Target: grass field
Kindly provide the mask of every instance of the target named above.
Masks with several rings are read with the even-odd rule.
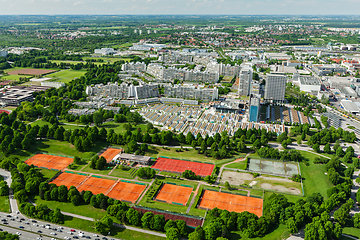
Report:
[[[89,164],[88,166],[87,166],[81,171],[97,174],[108,175],[111,170],[112,169],[100,170],[90,168]]]
[[[343,229],[343,233],[354,237],[360,237],[360,229],[352,227],[344,227]]]
[[[0,80],[13,80],[17,81],[21,78],[27,77],[25,78],[30,78],[29,76],[19,75],[5,75],[7,76],[2,76],[1,75]]]
[[[9,197],[7,196],[0,196],[0,211],[3,212],[10,212],[10,208]]]
[[[74,79],[74,78],[78,78],[82,76],[86,73],[86,70],[73,70],[70,69],[66,70],[62,70],[58,72],[51,74],[46,75],[46,77],[50,77],[53,79],[50,81],[62,82],[67,83]]]
[[[36,144],[31,145],[33,146],[28,150],[19,150],[15,151],[12,155],[17,157],[21,160],[25,160],[27,159],[36,152],[46,152],[58,155],[74,156],[78,156],[84,159],[89,159],[97,153],[103,148],[108,145],[102,144],[98,144],[92,148],[92,151],[88,152],[78,152],[72,144],[67,142],[62,141],[43,139],[45,140],[37,141]]]
[[[133,179],[133,178],[130,173],[131,169],[127,171],[119,169],[118,170],[118,166],[110,175],[111,176],[122,178]]]
[[[234,163],[227,165],[225,166],[228,168],[232,168],[237,169],[246,170],[247,166],[247,164],[245,160],[243,161],[242,161]]]
[[[331,187],[333,186],[330,182],[328,178],[324,173],[326,172],[325,165],[318,164],[314,164],[313,161],[317,156],[317,155],[304,151],[300,151],[303,157],[308,160],[309,166],[306,166],[304,162],[301,162],[300,165],[301,174],[303,179],[304,193],[306,197],[310,194],[317,192],[321,193],[322,197],[323,195],[326,200],[327,198],[327,190]]]
[[[44,176],[45,179],[50,179],[57,173],[59,172],[57,171],[45,169],[40,169],[40,171]]]
[[[60,63],[76,64],[81,63],[85,64],[88,62],[84,61],[78,61],[62,60],[50,60],[51,63],[62,64]],[[102,65],[107,63],[99,62],[92,62],[96,65]]]
[[[231,240],[235,240],[239,239],[246,240],[250,239],[253,240],[280,240],[287,239],[290,235],[290,234],[287,229],[286,225],[282,225],[282,224],[278,226],[278,227],[268,234],[267,233],[264,237],[252,238],[248,238],[240,234],[240,232],[231,232],[229,235],[228,239]]]
[[[126,62],[130,62],[131,60],[131,58],[127,58],[111,57],[86,57],[88,58],[84,58],[84,60],[89,59],[100,59],[104,60],[104,63],[114,63],[114,62],[122,60]]]

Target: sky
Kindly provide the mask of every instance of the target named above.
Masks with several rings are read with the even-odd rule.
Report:
[[[127,14],[134,15],[158,15],[189,14],[199,14],[204,15],[208,14],[225,15],[359,15],[360,11],[360,7],[359,0],[257,0],[0,0],[0,15],[36,15],[40,14],[47,15],[81,14],[96,15],[104,15],[102,14],[117,15]]]

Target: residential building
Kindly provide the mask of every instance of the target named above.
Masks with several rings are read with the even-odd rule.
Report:
[[[127,63],[122,65],[122,71],[129,72],[142,72],[146,71],[146,64],[142,62],[135,62],[137,63],[130,62],[132,63]]]
[[[260,98],[257,96],[252,96],[250,99],[249,119],[249,122],[258,122],[258,118],[260,107]]]
[[[174,85],[169,84],[169,85],[164,86],[164,96],[167,97],[173,98],[194,99],[204,101],[213,101],[217,99],[218,99],[218,90],[216,87],[212,88],[200,88],[196,86],[192,85],[182,85],[178,84],[173,86]]]
[[[265,90],[265,94],[264,99],[269,102],[283,102],[285,99],[285,91],[287,79],[286,75],[276,74],[267,74],[266,77]]]
[[[253,71],[250,65],[244,65],[244,66],[240,71],[239,77],[239,81],[238,94],[241,95],[249,96],[251,87],[251,83],[253,75]]]

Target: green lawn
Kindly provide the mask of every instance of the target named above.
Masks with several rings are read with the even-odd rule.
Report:
[[[246,170],[247,166],[247,162],[245,161],[246,160],[242,161],[230,164],[225,167],[230,168],[239,169]]]
[[[45,169],[40,169],[40,171],[44,176],[45,179],[50,179],[57,173],[59,172],[57,171]]]
[[[165,183],[168,182],[174,183],[178,185],[184,184],[182,185],[188,185],[193,187],[193,190],[195,190],[198,184],[197,182],[193,181],[178,179],[169,178],[165,178],[162,176],[160,176],[156,177]]]
[[[72,157],[74,156],[78,156],[84,159],[89,159],[97,153],[103,148],[108,145],[101,143],[97,144],[96,146],[92,147],[92,151],[86,152],[78,152],[72,144],[64,141],[59,141],[50,139],[42,139],[44,140],[39,140],[28,150],[18,150],[13,153],[12,156],[15,156],[22,160],[26,160],[27,159],[36,152],[46,152],[58,155],[63,155]]]
[[[343,233],[348,235],[356,237],[360,237],[360,230],[359,228],[351,227],[344,227],[343,229]]]
[[[3,212],[10,212],[10,209],[9,196],[0,196],[0,211]]]
[[[326,200],[327,196],[327,190],[331,187],[333,186],[326,175],[324,173],[326,172],[325,165],[319,164],[314,164],[313,161],[317,156],[317,155],[304,151],[300,151],[303,157],[308,160],[309,166],[306,166],[304,162],[301,162],[300,165],[301,174],[303,179],[304,193],[306,197],[310,194],[317,192],[321,193],[322,197],[323,195]]]
[[[85,167],[82,171],[91,173],[104,175],[108,175],[111,170],[112,169],[100,170],[90,168],[89,164],[88,166]]]
[[[132,169],[128,170],[129,171],[122,170],[117,167],[110,175],[111,176],[122,178],[132,179],[135,177],[132,177],[130,173]]]
[[[37,204],[46,204],[49,208],[53,209],[58,208],[62,211],[70,213],[77,214],[82,216],[89,217],[95,219],[100,219],[104,216],[106,215],[106,211],[101,209],[95,208],[90,205],[85,205],[75,206],[71,203],[66,202],[50,201],[43,200],[38,196],[37,195],[33,201]]]
[[[51,74],[46,75],[46,77],[50,77],[53,79],[50,81],[55,81],[67,83],[74,79],[74,78],[78,78],[82,76],[86,73],[86,70],[75,70],[70,69],[66,70],[62,70],[58,72]]]
[[[2,76],[1,75],[0,80],[15,80],[17,81],[21,78],[27,77],[27,78],[30,76],[18,75],[4,75],[6,76]]]
[[[250,239],[253,240],[280,240],[287,239],[290,235],[290,234],[287,229],[286,225],[279,225],[278,227],[268,234],[263,237],[253,238],[248,238],[244,236],[241,235],[240,232],[235,231],[230,233],[228,239],[231,240],[235,240],[239,239],[246,240]]]

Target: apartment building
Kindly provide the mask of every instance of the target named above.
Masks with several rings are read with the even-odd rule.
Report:
[[[215,88],[199,88],[193,85],[179,85],[181,84],[173,85],[169,84],[165,86],[164,87],[164,93],[165,97],[176,98],[190,99],[194,99],[204,101],[213,101],[217,99],[218,99],[218,90],[215,86]]]
[[[233,66],[229,64],[218,63],[215,61],[213,61],[208,64],[206,68],[206,71],[211,72],[216,72],[220,75],[227,76],[239,76],[239,71],[240,73],[241,66],[236,64]]]
[[[142,72],[146,71],[146,64],[142,62],[135,62],[137,63],[130,62],[132,63],[127,63],[122,65],[122,71],[131,72]]]
[[[93,86],[87,86],[86,90],[86,94],[90,96],[105,97],[111,97],[123,99],[133,98],[138,99],[157,97],[159,97],[159,92],[158,85],[153,83],[136,86],[132,85],[128,86],[125,82],[119,85],[116,81],[115,83],[109,83],[105,85],[101,84],[97,84]]]
[[[287,79],[286,75],[278,74],[268,74],[267,76],[266,74],[265,92],[264,99],[267,101],[279,102],[283,102],[285,99],[285,91]]]
[[[252,69],[250,65],[244,65],[242,69],[240,70],[239,79],[239,83],[238,94],[241,95],[249,96],[250,92],[253,73]]]

